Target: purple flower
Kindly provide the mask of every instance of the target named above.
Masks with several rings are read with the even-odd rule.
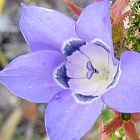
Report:
[[[12,61],[5,69],[0,72],[0,80],[13,94],[33,102],[42,103],[48,103],[45,120],[47,132],[51,140],[78,140],[85,135],[86,132],[92,127],[104,106],[106,105],[120,112],[129,113],[140,112],[140,71],[139,73],[140,65],[140,57],[139,53],[126,51],[121,56],[121,62],[117,61],[114,56],[111,30],[110,17],[109,13],[110,5],[108,0],[105,0],[100,2],[96,2],[88,6],[84,9],[77,22],[63,14],[51,9],[46,9],[39,7],[22,5],[23,9],[20,24],[20,29],[32,52],[28,54],[19,57]]]

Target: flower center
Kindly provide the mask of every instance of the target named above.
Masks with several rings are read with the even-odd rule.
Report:
[[[119,65],[115,66],[113,63],[111,54],[108,46],[103,42],[98,39],[98,41],[96,42],[91,43],[78,40],[71,41],[67,42],[64,48],[64,53],[67,57],[67,62],[57,69],[56,73],[56,78],[59,83],[64,87],[66,88],[70,88],[73,92],[74,95],[76,99],[81,101],[84,102],[90,102],[90,100],[93,100],[100,96],[105,92],[115,85],[117,83],[119,76]]]
[[[89,80],[93,78],[94,79],[93,75],[96,74],[97,74],[98,78],[98,80],[102,81],[106,81],[109,80],[109,73],[110,75],[108,68],[107,68],[103,66],[98,70],[94,67],[91,61],[89,61],[86,63],[86,67],[88,71],[87,70],[86,76],[88,80],[89,78]]]

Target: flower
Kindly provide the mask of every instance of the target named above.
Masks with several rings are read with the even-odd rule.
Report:
[[[46,129],[51,140],[78,140],[85,135],[86,132],[92,127],[103,108],[106,105],[120,112],[131,113],[140,112],[140,88],[139,84],[140,80],[140,75],[139,71],[140,63],[140,57],[139,53],[126,51],[121,55],[121,63],[115,59],[113,49],[110,18],[109,12],[110,8],[110,4],[108,0],[92,3],[83,10],[78,20],[75,21],[65,15],[54,10],[33,6],[28,7],[22,3],[22,15],[20,21],[20,29],[32,52],[14,59],[5,69],[0,72],[0,81],[15,95],[33,102],[42,103],[48,103],[45,119]]]
[[[139,140],[139,136],[135,127],[135,124],[140,122],[140,113],[132,113],[134,114],[128,113],[121,113],[114,111],[115,117],[105,128],[104,131],[105,133],[102,133],[103,131],[101,133],[105,135],[106,132],[106,137],[108,133],[109,134],[110,134],[116,131],[118,128],[123,127],[123,128],[125,131],[127,135],[127,137],[128,135],[130,139],[135,140]]]

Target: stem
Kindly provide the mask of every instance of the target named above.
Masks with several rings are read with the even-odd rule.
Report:
[[[22,109],[20,108],[16,108],[11,114],[8,118],[6,122],[5,123],[5,124],[2,129],[0,134],[0,138],[3,140],[11,140],[14,134],[16,128],[22,118],[23,114]]]

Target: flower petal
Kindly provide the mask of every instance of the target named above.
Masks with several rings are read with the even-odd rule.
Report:
[[[58,12],[54,10],[48,9],[43,8],[34,6],[27,6],[24,4],[22,4],[22,15],[20,21],[20,27],[21,31],[32,51],[41,50],[56,50],[60,51],[64,42],[65,41],[72,38],[77,37],[76,33],[75,32],[75,21],[65,15]]]
[[[102,0],[104,1],[96,2],[95,2],[86,7],[83,11],[78,20],[76,24],[76,29],[77,33],[83,40],[90,41],[95,39],[98,38],[102,40],[107,43],[107,44],[112,50],[113,51],[112,35],[111,31],[110,14],[109,15],[110,7],[110,2],[107,0]]]
[[[39,51],[25,55],[19,57],[12,61],[4,70],[0,71],[0,82],[1,82],[11,91],[16,95],[20,97],[34,102],[38,102],[40,103],[44,102],[48,102],[55,94],[61,90],[63,89],[57,85],[53,78],[53,72],[57,66],[58,67],[64,60],[65,62],[65,58],[61,53],[53,51],[49,51],[43,50],[45,51]]]
[[[49,104],[46,113],[46,125],[48,134],[51,140],[80,140],[80,138],[84,136],[89,130],[95,122],[101,111],[103,107],[103,103],[102,103],[101,99],[95,101],[95,102],[88,104],[80,104],[76,103],[70,91],[66,90],[64,90],[55,96],[51,102]]]
[[[126,51],[128,52],[124,52],[121,57],[121,70],[122,70],[120,79],[116,87],[110,90],[105,94],[103,96],[103,100],[109,107],[114,109],[118,111],[119,112],[127,113],[131,113],[140,112],[140,71],[140,54],[135,52],[130,51],[132,52]]]

